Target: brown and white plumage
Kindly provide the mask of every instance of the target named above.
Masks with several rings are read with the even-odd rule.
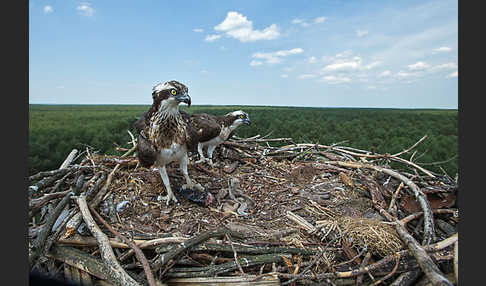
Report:
[[[162,84],[157,84],[152,90],[153,103],[149,110],[143,114],[141,118],[133,124],[138,134],[137,154],[140,164],[145,167],[149,167],[155,164],[157,167],[167,191],[167,196],[163,197],[169,205],[171,200],[177,203],[177,198],[174,196],[166,170],[165,166],[174,161],[178,162],[186,180],[186,184],[182,187],[191,189],[194,187],[202,191],[203,189],[201,185],[197,184],[189,178],[187,167],[189,163],[188,150],[194,149],[198,141],[195,131],[192,127],[179,111],[179,104],[183,102],[191,106],[191,100],[186,86],[176,81],[169,81]]]
[[[249,115],[241,110],[237,110],[229,113],[223,116],[218,116],[205,113],[190,115],[188,119],[191,125],[197,133],[197,137],[198,143],[197,148],[200,158],[196,163],[207,161],[213,166],[212,156],[214,151],[217,146],[232,137],[236,128],[242,124],[250,125],[251,123]],[[203,148],[207,147],[208,158],[204,158]]]

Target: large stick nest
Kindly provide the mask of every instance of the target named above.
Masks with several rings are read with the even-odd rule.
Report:
[[[157,280],[165,281],[171,277],[197,277],[200,269],[237,261],[235,266],[217,273],[219,277],[246,274],[260,275],[271,273],[282,282],[292,278],[298,283],[325,279],[350,278],[336,274],[358,268],[368,255],[371,259],[368,263],[385,260],[406,248],[392,222],[381,216],[380,210],[389,212],[397,219],[405,221],[408,230],[420,243],[431,231],[435,242],[442,240],[454,234],[458,218],[456,206],[457,182],[445,174],[435,174],[401,157],[422,141],[398,154],[378,154],[337,145],[329,146],[314,144],[292,144],[274,148],[269,143],[291,141],[287,138],[266,139],[257,136],[252,138],[237,138],[226,142],[216,149],[213,160],[218,164],[212,167],[205,163],[189,165],[189,175],[214,196],[215,200],[209,205],[199,204],[178,194],[179,204],[166,205],[159,197],[167,193],[157,169],[139,167],[137,158],[129,153],[119,156],[99,154],[88,149],[74,160],[81,160],[64,169],[41,172],[30,177],[29,200],[31,221],[29,228],[32,269],[71,279],[71,272],[80,271],[93,281],[99,279],[94,272],[77,270],[77,266],[58,256],[49,254],[46,243],[52,248],[69,245],[98,258],[97,252],[99,245],[93,242],[93,235],[81,219],[76,225],[70,221],[79,208],[75,201],[68,202],[64,210],[52,218],[54,211],[68,191],[74,191],[75,195],[86,195],[87,201],[116,231],[140,244],[145,241],[168,237],[190,239],[221,228],[243,235],[214,237],[186,250],[154,273]],[[121,264],[139,283],[144,283],[144,271],[135,257],[130,255],[128,246],[117,246],[112,242]],[[142,248],[152,268],[164,253],[169,253],[179,243],[170,242]],[[391,170],[413,181],[431,208],[424,211],[413,188],[395,177],[381,171],[380,167]],[[184,178],[177,164],[170,164],[167,169],[173,189],[185,183]],[[260,259],[258,255],[281,253],[270,262],[256,262],[256,267],[238,264],[239,258]],[[410,256],[407,265],[395,268],[395,276],[417,268]],[[47,227],[49,218],[57,220],[47,239],[39,239],[43,228]],[[419,212],[435,212],[432,230]],[[382,276],[392,271],[394,260],[374,272]],[[402,163],[402,170],[392,170],[389,165],[392,160]],[[103,233],[116,240],[114,235],[98,221]],[[242,248],[257,247],[269,247],[267,253]],[[211,245],[232,246],[230,250],[211,249]],[[449,271],[451,259],[439,260]],[[361,276],[360,280],[369,281],[372,276]],[[96,204],[97,192],[102,192]],[[110,173],[111,183],[105,179]],[[194,153],[192,163],[198,159]]]

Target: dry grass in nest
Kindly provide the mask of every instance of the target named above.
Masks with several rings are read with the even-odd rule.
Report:
[[[403,244],[395,230],[392,226],[383,222],[376,220],[363,218],[343,217],[338,218],[338,223],[346,238],[355,246],[362,248],[366,247],[372,254],[383,257],[396,252],[403,248]]]

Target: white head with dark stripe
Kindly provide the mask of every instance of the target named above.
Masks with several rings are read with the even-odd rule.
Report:
[[[226,117],[231,118],[231,126],[233,129],[236,128],[242,124],[245,124],[250,125],[251,123],[250,117],[249,117],[248,113],[245,112],[241,110],[239,110],[231,112],[227,114],[226,113]]]
[[[160,83],[154,86],[152,90],[153,103],[156,107],[156,110],[169,109],[173,109],[178,110],[178,105],[182,102],[186,103],[190,108],[191,102],[191,98],[188,93],[188,88],[183,84],[177,81],[174,80],[163,83]]]

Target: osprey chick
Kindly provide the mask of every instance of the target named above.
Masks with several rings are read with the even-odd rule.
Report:
[[[235,129],[242,124],[250,125],[251,122],[248,114],[242,110],[238,110],[229,113],[223,116],[217,116],[204,113],[198,114],[194,114],[189,117],[189,121],[198,134],[198,142],[197,149],[201,159],[195,162],[197,163],[208,161],[212,167],[213,166],[212,155],[216,147],[233,136]],[[204,158],[203,147],[207,147],[208,158]]]
[[[187,167],[189,163],[188,150],[193,149],[198,142],[194,130],[183,117],[179,110],[179,104],[183,102],[190,106],[192,101],[188,93],[188,88],[183,84],[176,81],[169,81],[162,84],[158,84],[154,86],[152,91],[153,103],[149,110],[143,114],[141,118],[134,123],[138,135],[137,154],[140,164],[145,167],[151,167],[154,163],[157,167],[161,176],[167,192],[167,196],[163,197],[169,205],[171,200],[177,203],[177,199],[172,191],[165,166],[171,162],[175,161],[179,163],[180,168],[184,175],[186,184],[181,187],[191,189],[195,187],[202,192],[204,188],[189,178]]]

